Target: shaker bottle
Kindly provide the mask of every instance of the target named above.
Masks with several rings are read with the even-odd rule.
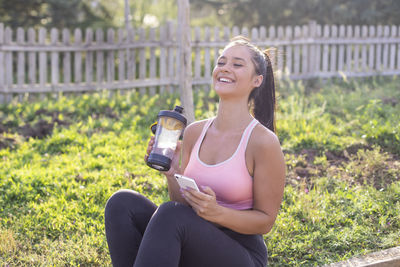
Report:
[[[147,161],[147,165],[152,168],[162,171],[169,171],[171,163],[177,144],[178,140],[186,126],[187,122],[186,118],[182,115],[183,107],[177,106],[173,111],[165,110],[161,110],[158,114],[158,118],[154,144],[152,150],[149,155]]]

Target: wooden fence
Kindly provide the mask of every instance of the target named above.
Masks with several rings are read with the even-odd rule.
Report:
[[[120,29],[96,30],[88,29],[84,31],[77,29],[73,31],[52,29],[49,33],[43,28],[38,30],[17,28],[16,32],[0,23],[0,97],[14,94],[31,93],[91,91],[102,89],[137,89],[142,93],[153,93],[176,90],[178,83],[178,78],[181,68],[177,27],[173,21],[156,29]],[[277,76],[282,78],[301,79],[339,77],[344,75],[348,77],[358,77],[378,75],[400,75],[400,26],[342,26],[328,25],[322,26],[315,23],[301,26],[248,28],[195,28],[191,30],[192,72],[193,86],[210,86],[212,69],[220,51],[231,37],[241,34],[250,38],[261,48],[272,48],[270,52]]]

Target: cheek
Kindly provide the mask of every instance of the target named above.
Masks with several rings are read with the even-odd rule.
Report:
[[[241,72],[237,74],[241,81],[245,82],[246,83],[250,83],[248,82],[252,81],[253,75],[248,71],[241,71]]]
[[[213,78],[215,75],[218,67],[216,65],[213,69],[212,74]]]
[[[217,67],[218,69],[217,65],[216,68],[215,66],[212,72],[212,81],[215,82],[216,72],[217,74]]]

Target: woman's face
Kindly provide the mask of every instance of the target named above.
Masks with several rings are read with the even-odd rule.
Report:
[[[241,45],[237,45],[226,48],[218,59],[215,67],[213,71],[213,84],[214,88],[220,97],[224,96],[239,97],[248,97],[253,88],[260,86],[263,78],[262,75],[256,75],[254,64],[251,59],[251,54],[249,48]]]

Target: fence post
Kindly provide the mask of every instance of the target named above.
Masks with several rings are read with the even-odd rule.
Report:
[[[147,68],[146,50],[146,46],[144,46],[139,49],[139,78],[140,80],[144,80],[146,78]],[[142,43],[146,42],[146,30],[143,28],[139,28],[138,31],[139,39],[138,39],[140,43]],[[140,90],[139,90],[141,94],[145,94],[147,90],[146,87],[141,87]]]
[[[85,76],[85,81],[87,85],[91,85],[93,82],[93,77],[94,71],[93,73],[94,52],[90,51],[87,51],[86,53],[85,64],[85,72],[86,78]],[[94,33],[92,29],[91,28],[87,28],[86,30],[85,37],[85,45],[89,47],[93,44]],[[123,60],[122,59],[122,63],[119,64],[123,64]]]
[[[82,82],[82,52],[80,51],[76,51],[74,55],[74,83],[79,84]],[[74,32],[74,45],[77,45],[75,46],[80,47],[82,44],[82,32],[78,27]]]
[[[13,72],[14,67],[13,66],[13,52],[11,51],[6,51],[5,54],[5,93],[6,101],[7,103],[11,102],[12,98],[12,93],[13,89],[12,86],[14,85]],[[4,44],[7,45],[11,45],[12,43],[12,39],[13,33],[11,28],[10,27],[6,27],[4,33]]]
[[[5,75],[4,58],[4,54],[2,50],[0,48],[0,104],[5,103],[5,95],[2,93],[5,89]],[[0,23],[0,46],[2,46],[4,42],[4,24],[2,23]]]
[[[23,86],[25,82],[25,72],[26,74],[25,67],[25,52],[18,52],[17,55],[17,83],[17,90],[19,90],[23,91]],[[21,46],[25,46],[25,32],[23,28],[19,27],[17,29],[17,44]],[[20,101],[24,100],[23,99],[23,94],[18,94],[19,100]]]
[[[189,123],[194,121],[193,93],[192,92],[191,54],[191,39],[190,41],[191,31],[189,21],[190,21],[190,17],[189,0],[178,0],[178,30],[177,35],[179,43],[179,56],[180,62],[179,66],[182,68],[178,72],[178,79],[181,98],[181,102],[185,109],[184,108],[185,115]]]
[[[309,47],[309,55],[308,60],[309,62],[308,67],[309,67],[308,71],[311,77],[315,78],[317,69],[316,64],[316,45],[312,43]],[[314,21],[310,21],[308,25],[309,29],[309,35],[308,37],[315,43],[316,37],[317,25],[316,21],[312,20]]]
[[[51,82],[53,90],[54,90],[59,83],[59,53],[57,52],[51,52]],[[59,34],[57,29],[56,28],[52,28],[50,34],[51,42],[52,46],[56,46],[58,42],[58,40]]]
[[[149,66],[150,70],[149,71],[149,75],[150,79],[152,79],[156,78],[156,64],[157,66],[156,57],[156,48],[151,46],[150,49],[150,59]],[[156,42],[156,35],[155,28],[151,28],[149,32],[149,41],[152,43]],[[153,86],[149,88],[149,91],[150,95],[155,95],[156,93],[156,88]]]
[[[28,84],[32,87],[34,87],[36,84],[37,63],[36,60],[37,57],[35,52],[32,51],[28,53]],[[34,29],[33,28],[29,28],[28,31],[28,43],[30,46],[34,46],[36,41],[36,33]]]
[[[47,55],[45,51],[41,51],[40,53],[39,51],[39,81],[40,89],[43,90],[46,88],[47,82]],[[38,42],[39,44],[44,46],[45,45],[47,32],[45,28],[39,28],[38,34],[39,34],[38,38]],[[45,95],[41,94],[40,96],[42,100],[43,99]]]

